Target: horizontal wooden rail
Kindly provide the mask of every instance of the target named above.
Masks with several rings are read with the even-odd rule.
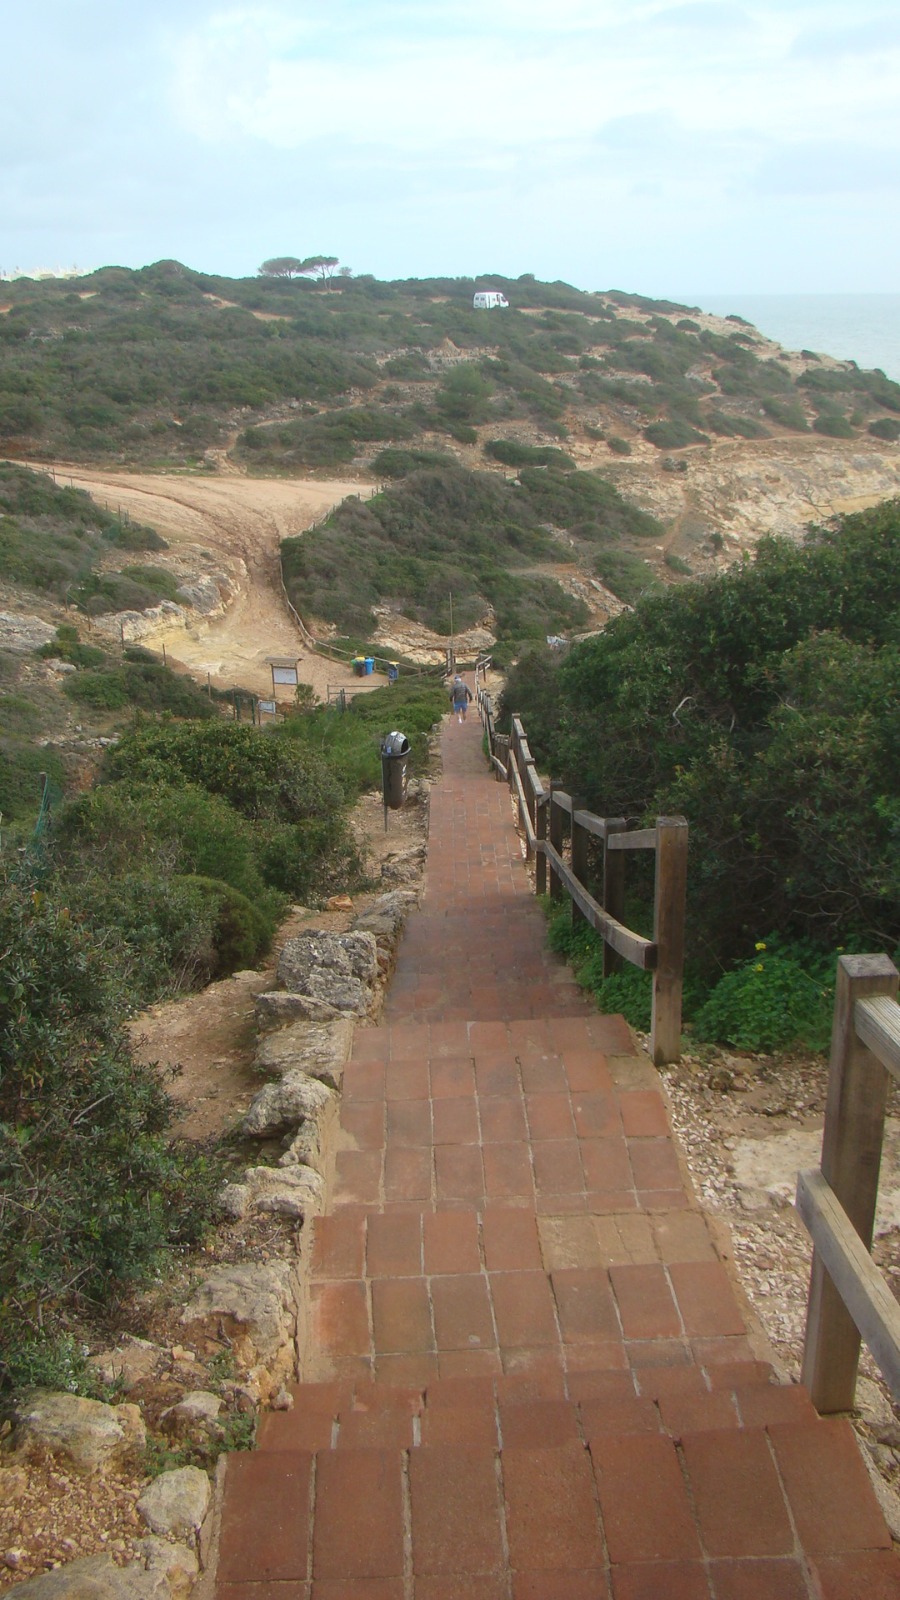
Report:
[[[856,1034],[894,1078],[900,1080],[900,1006],[890,997],[883,996],[856,1002],[854,1015]]]
[[[900,1401],[900,1308],[882,1274],[875,1265],[831,1188],[818,1169],[799,1173],[796,1207],[809,1232],[822,1263],[862,1338],[875,1359],[896,1401]]]
[[[656,944],[632,932],[605,911],[576,878],[565,861],[549,842],[544,842],[542,848],[562,883],[584,917],[620,955],[643,970],[652,971],[656,968],[658,952]]]
[[[618,832],[609,836],[608,843],[608,848],[613,851],[648,850],[655,850],[657,843],[657,831],[655,827],[641,830]]]

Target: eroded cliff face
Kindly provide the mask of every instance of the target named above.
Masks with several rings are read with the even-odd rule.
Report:
[[[900,494],[900,446],[873,441],[783,438],[755,441],[724,441],[679,452],[676,458],[663,458],[651,447],[621,461],[603,460],[603,470],[619,489],[669,526],[663,548],[681,556],[697,570],[727,565],[768,534],[800,539],[808,523],[820,522],[836,514],[861,510]]]

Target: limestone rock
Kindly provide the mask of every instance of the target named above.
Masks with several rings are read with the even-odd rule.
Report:
[[[9,1506],[22,1497],[28,1486],[28,1475],[25,1467],[5,1466],[0,1469],[0,1507]]]
[[[16,1593],[28,1600],[186,1600],[200,1571],[196,1554],[184,1545],[156,1537],[149,1537],[141,1542],[141,1559],[120,1569],[109,1555],[85,1556],[19,1584]]]
[[[318,931],[300,935],[286,942],[279,959],[277,974],[279,984],[286,990],[307,995],[312,999],[334,1007],[339,1012],[364,1015],[369,1005],[369,990],[376,980],[376,948],[373,936],[365,933],[336,934]]]
[[[220,1195],[220,1202],[228,1215],[236,1220],[253,1213],[272,1213],[299,1220],[317,1214],[322,1210],[324,1198],[324,1183],[320,1173],[301,1161],[298,1153],[296,1160],[282,1162],[276,1167],[265,1166],[247,1169],[242,1183],[227,1185]]]
[[[349,1018],[343,1017],[333,1023],[317,1024],[306,1022],[293,1022],[262,1042],[256,1053],[256,1067],[269,1075],[282,1076],[290,1071],[299,1070],[335,1089],[340,1087],[343,1070],[352,1048],[353,1024]]]
[[[217,1421],[222,1408],[222,1399],[209,1391],[194,1390],[189,1392],[175,1405],[166,1409],[160,1416],[160,1421],[167,1432],[178,1434],[221,1432]]]
[[[33,615],[16,615],[0,611],[0,648],[15,654],[29,654],[47,644],[55,638],[56,628]]]
[[[108,1384],[119,1383],[126,1392],[142,1381],[155,1375],[163,1356],[162,1348],[152,1342],[128,1335],[117,1347],[96,1353],[87,1359],[103,1382]]]
[[[417,895],[411,890],[398,889],[379,897],[356,921],[355,931],[372,933],[377,942],[395,942],[399,937],[409,913],[417,904]],[[408,853],[415,854],[422,860],[424,856],[424,850]]]
[[[197,1335],[217,1339],[224,1333],[230,1341],[236,1362],[246,1369],[262,1364],[277,1378],[276,1389],[284,1381],[289,1381],[294,1369],[294,1339],[296,1331],[298,1286],[293,1269],[286,1260],[225,1265],[215,1269],[197,1290],[182,1315],[182,1324],[193,1328]]]
[[[305,994],[297,994],[284,991],[268,991],[257,996],[255,1004],[257,1025],[261,1032],[299,1021],[322,1024],[326,1024],[342,1019],[342,1013],[334,1006]]]
[[[315,1120],[335,1103],[334,1092],[324,1084],[300,1071],[287,1072],[280,1081],[266,1085],[254,1098],[241,1124],[242,1135],[253,1137],[266,1137],[275,1136],[295,1128],[308,1119]]]
[[[137,1502],[137,1510],[155,1534],[189,1538],[196,1534],[206,1516],[210,1500],[210,1483],[207,1474],[197,1467],[189,1466],[163,1473],[152,1482]]]
[[[61,1456],[79,1473],[85,1475],[118,1468],[134,1460],[145,1447],[146,1433],[138,1406],[128,1404],[113,1406],[65,1393],[36,1391],[18,1416],[14,1442],[17,1455],[27,1460],[45,1455]]]
[[[324,1154],[318,1124],[310,1121],[303,1124],[289,1144],[285,1152],[279,1159],[278,1165],[283,1168],[301,1164],[312,1169],[317,1173],[324,1175]]]

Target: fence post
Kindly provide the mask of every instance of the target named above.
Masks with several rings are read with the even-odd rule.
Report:
[[[687,873],[688,823],[684,817],[658,817],[657,821],[656,878],[654,917],[654,939],[658,950],[657,965],[653,977],[651,1036],[651,1054],[655,1065],[678,1061],[680,1054]]]
[[[561,807],[553,803],[554,790],[561,786],[551,781],[548,802],[549,817],[548,822],[549,841],[554,850],[561,856],[563,849],[563,813]],[[562,893],[562,886],[556,871],[551,863],[549,873],[549,891],[552,899],[559,899]]]
[[[607,818],[606,831],[603,840],[603,856],[602,901],[603,909],[620,922],[624,922],[625,890],[625,871],[626,859],[624,851],[609,851],[609,834],[626,831],[626,818]],[[604,940],[603,947],[603,976],[606,977],[622,969],[623,957]]]
[[[821,1165],[822,1173],[866,1248],[871,1251],[883,1136],[888,1073],[856,1034],[854,1016],[856,1001],[878,995],[897,996],[898,972],[886,955],[841,956],[838,962],[829,1077]],[[854,1403],[861,1337],[838,1292],[814,1250],[809,1294],[802,1378],[819,1413],[851,1410]]]
[[[536,895],[545,895],[547,891],[547,859],[542,847],[547,835],[547,818],[548,800],[546,794],[536,802],[535,832],[537,843],[536,848],[535,871],[535,889]]]
[[[586,809],[586,800],[584,796],[572,794],[571,843],[571,868],[574,875],[584,888],[588,889],[588,853],[589,835],[586,829],[576,822],[576,810]],[[572,904],[572,921],[574,927],[587,921],[573,899]]]

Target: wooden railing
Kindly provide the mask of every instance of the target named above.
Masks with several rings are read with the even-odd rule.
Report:
[[[515,801],[527,859],[535,862],[535,893],[571,898],[573,922],[586,922],[602,936],[604,976],[618,969],[623,959],[652,974],[651,1053],[655,1064],[677,1061],[680,1057],[687,870],[688,826],[684,817],[658,817],[653,828],[629,831],[624,818],[600,818],[552,781],[546,787],[538,773],[520,717],[512,716],[509,738],[497,734],[492,698],[476,675],[477,702],[486,735],[488,755],[498,780],[507,780]],[[626,852],[651,849],[655,853],[654,932],[651,941],[624,926]],[[596,869],[597,884],[592,883],[590,840],[596,840],[600,856]]]
[[[820,1169],[799,1173],[796,1206],[814,1242],[802,1377],[819,1412],[845,1411],[853,1408],[861,1343],[866,1342],[896,1400],[900,1401],[900,1306],[871,1258],[889,1074],[900,1081],[900,1006],[897,1002],[898,972],[885,955],[841,956],[838,963],[828,1091]]]

